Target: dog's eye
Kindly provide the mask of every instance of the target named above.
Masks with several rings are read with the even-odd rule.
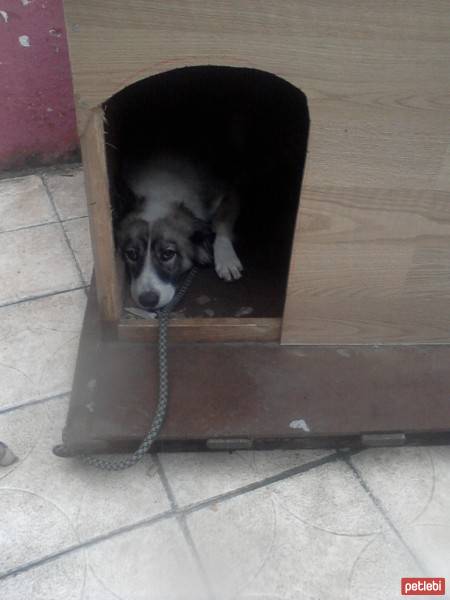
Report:
[[[162,261],[165,262],[169,261],[170,260],[176,255],[176,251],[171,249],[167,249],[162,251],[160,256]]]
[[[125,251],[125,255],[129,261],[135,262],[137,260],[138,256],[138,255],[137,251],[133,248],[130,248]]]

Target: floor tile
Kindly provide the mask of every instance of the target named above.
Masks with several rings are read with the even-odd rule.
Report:
[[[29,562],[61,550],[76,543],[76,534],[68,517],[50,498],[45,498],[32,492],[12,487],[0,489],[0,508],[2,516],[2,526],[0,534],[0,545],[2,549],[0,556],[0,573],[2,574]]]
[[[7,468],[0,471],[0,513],[4,522],[2,547],[9,550],[0,554],[0,572],[45,556],[51,553],[117,529],[155,516],[168,510],[170,506],[152,458],[148,456],[137,466],[121,472],[114,473],[102,471],[86,465],[76,459],[63,459],[55,457],[52,452],[52,446],[61,442],[61,434],[65,421],[68,401],[59,399],[20,409],[0,416],[1,439],[19,456],[19,461]]]
[[[14,576],[0,581],[0,598],[6,600],[88,600],[83,594],[89,582],[86,571],[86,564],[84,552],[80,551],[60,558]],[[95,600],[113,600],[113,596],[99,596]]]
[[[0,597],[5,600],[118,600],[207,600],[207,595],[196,565],[176,521],[172,519],[116,536],[107,540],[71,553],[17,575],[0,581]]]
[[[58,220],[41,179],[38,176],[32,175],[30,176],[8,180],[0,180],[0,232],[9,231],[25,227],[32,226]]]
[[[108,589],[107,584],[100,581],[89,565],[86,565],[86,577],[85,581],[82,600],[116,600],[120,597]],[[129,598],[128,594],[125,598]]]
[[[411,448],[373,449],[351,458],[353,463],[380,503],[406,545],[422,567],[425,575],[432,577],[445,577],[450,580],[450,447],[409,447]],[[388,554],[378,549],[379,559],[373,560],[374,566],[373,586],[381,574],[382,565],[388,566],[390,562]],[[410,575],[405,570],[402,576],[414,576],[414,572]]]
[[[434,488],[433,466],[429,449],[418,447],[403,448],[383,448],[367,450],[350,458],[353,464],[376,497],[381,503],[386,512],[397,527],[406,526],[419,517],[429,502]]]
[[[450,524],[450,446],[442,446],[423,449],[427,456],[431,462],[427,474],[427,480],[428,486],[420,488],[418,481],[414,482],[419,489],[423,491],[423,499],[421,505],[422,509],[415,519],[416,522],[421,524],[440,525],[446,526]]]
[[[432,524],[423,524],[415,523],[408,527],[402,528],[401,533],[402,537],[426,572],[427,576],[434,577],[445,577],[447,582],[447,593],[450,582],[450,520],[448,515],[442,515],[442,523],[438,525]]]
[[[81,169],[77,168],[63,173],[53,174],[46,174],[45,180],[52,197],[61,220],[84,216],[87,214],[86,199],[84,185],[84,175]]]
[[[74,219],[63,222],[63,226],[68,236],[69,242],[82,273],[84,281],[86,284],[90,283],[93,267],[93,258],[92,254],[88,217],[83,217],[78,219]]]
[[[0,581],[0,597],[4,600],[117,600],[119,597],[108,589],[108,587],[99,580],[87,562],[85,550],[81,550],[65,555],[24,572]],[[132,597],[125,594],[124,599],[128,600]]]
[[[190,514],[187,518],[188,526],[211,584],[218,599],[272,599],[295,600],[300,599],[331,600],[348,597],[350,578],[354,564],[363,550],[382,528],[378,512],[362,491],[356,479],[342,464],[326,465],[259,490],[217,503]]]
[[[176,499],[180,506],[186,505],[213,497],[261,480],[294,467],[300,466],[328,455],[333,452],[324,450],[301,450],[297,451],[262,451],[255,452],[249,451],[243,452],[173,453],[161,454],[160,459]]]
[[[413,523],[400,526],[402,536],[431,576],[446,577],[448,587],[450,580],[450,447],[445,446],[425,449],[431,461],[431,467],[428,472],[432,480],[431,489],[426,488],[422,504],[423,508],[415,518]]]
[[[207,600],[207,594],[190,550],[175,519],[169,519],[115,537],[91,547],[86,550],[87,561],[93,573],[99,582],[117,598],[129,600]]]
[[[79,337],[86,301],[84,290],[79,290],[0,308],[0,380],[2,384],[2,392],[0,396],[0,408],[6,408],[67,391],[71,388]]]
[[[411,554],[394,533],[386,531],[369,541],[358,556],[353,566],[349,579],[349,600],[401,600],[405,598],[401,593],[401,577],[425,577],[425,573],[417,564]]]
[[[289,478],[270,487],[274,497],[283,509],[299,520],[309,525],[335,535],[350,536],[365,536],[382,531],[386,526],[385,521],[350,469],[342,461],[326,464],[301,475]]]
[[[15,302],[22,299],[74,288],[82,284],[75,262],[65,239],[61,224],[57,223],[34,228],[4,233],[0,235],[0,279],[2,283],[0,290],[0,305]]]

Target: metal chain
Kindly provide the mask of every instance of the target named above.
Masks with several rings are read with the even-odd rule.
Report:
[[[126,469],[134,465],[140,461],[150,448],[153,442],[157,437],[163,425],[166,415],[169,396],[168,375],[168,325],[171,312],[183,297],[190,286],[197,270],[194,266],[187,275],[171,302],[158,312],[159,327],[158,338],[159,372],[159,387],[158,402],[150,429],[137,450],[130,456],[123,458],[104,459],[99,456],[94,456],[82,455],[81,459],[88,464],[104,470],[117,471]]]

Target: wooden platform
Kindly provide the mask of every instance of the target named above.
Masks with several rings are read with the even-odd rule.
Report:
[[[168,417],[156,450],[244,449],[308,447],[353,447],[410,443],[447,443],[450,439],[450,347],[446,345],[424,346],[282,346],[275,343],[173,343],[170,348],[170,404]],[[95,294],[92,287],[81,340],[70,408],[65,431],[65,440],[70,453],[91,452],[130,451],[142,439],[152,419],[157,391],[157,354],[155,344],[119,342],[114,331],[101,331]]]

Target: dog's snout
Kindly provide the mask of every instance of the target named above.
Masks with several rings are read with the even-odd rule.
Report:
[[[139,302],[143,307],[148,308],[154,308],[158,305],[160,297],[158,293],[153,291],[147,291],[149,292],[144,292],[140,294],[138,298]]]

